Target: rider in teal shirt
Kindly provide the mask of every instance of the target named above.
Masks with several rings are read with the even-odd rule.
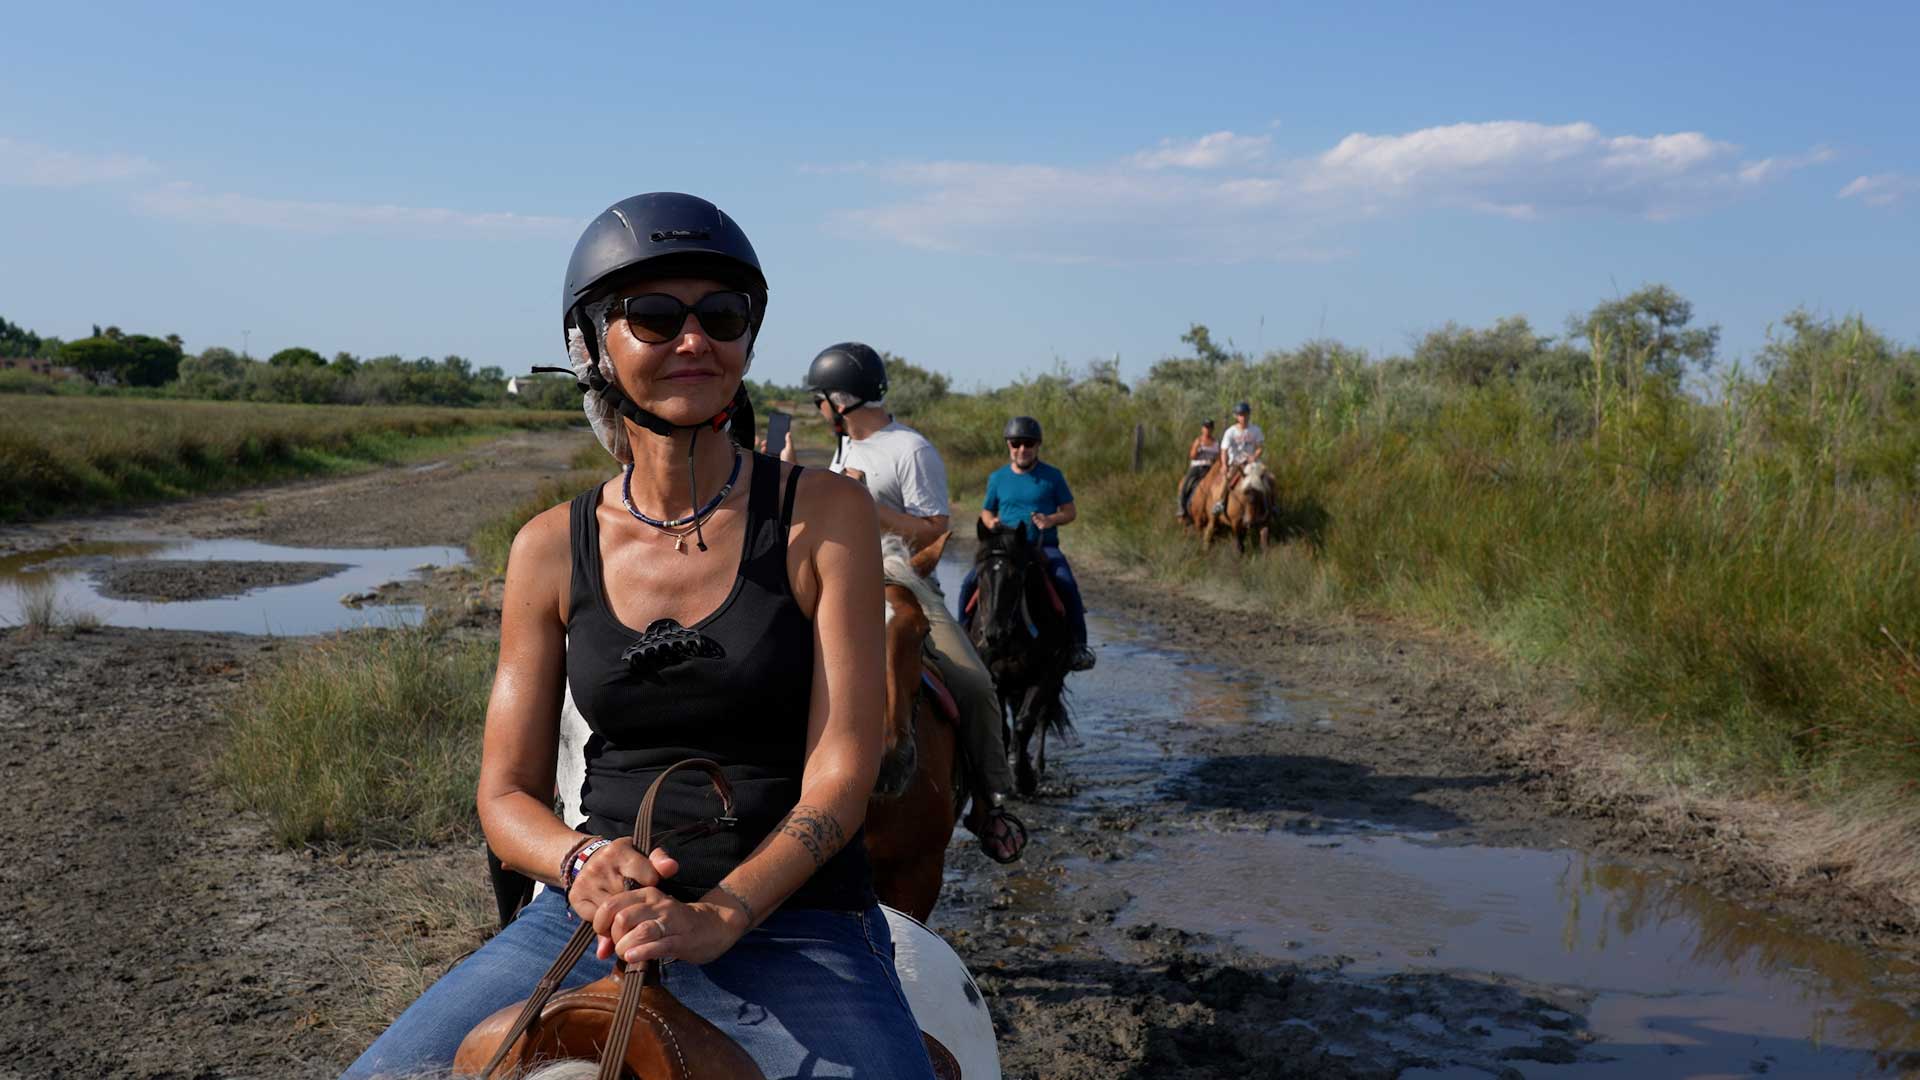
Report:
[[[1020,526],[1031,539],[1038,541],[1066,613],[1076,647],[1070,669],[1081,672],[1094,666],[1095,659],[1088,646],[1084,604],[1071,569],[1059,548],[1058,527],[1072,522],[1078,516],[1072,493],[1062,471],[1038,459],[1042,428],[1032,417],[1015,417],[1005,425],[1010,461],[989,476],[981,520],[990,527]],[[959,601],[964,612],[976,587],[975,573],[970,570],[962,582]]]
[[[1037,460],[1028,472],[1016,472],[1011,464],[998,468],[988,479],[983,509],[994,513],[1005,523],[1022,525],[1030,540],[1037,540],[1044,548],[1059,549],[1058,525],[1050,525],[1043,529],[1037,527],[1033,519],[1038,515],[1051,515],[1065,505],[1073,503],[1074,499],[1065,477],[1055,466]]]

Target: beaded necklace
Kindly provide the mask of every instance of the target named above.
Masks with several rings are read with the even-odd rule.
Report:
[[[636,508],[631,497],[631,478],[634,467],[630,462],[623,469],[622,490],[623,504],[630,515],[640,522],[675,538],[675,551],[684,553],[686,536],[695,534],[698,550],[703,552],[707,550],[703,537],[698,535],[700,528],[725,500],[738,480],[744,455],[736,448],[730,474],[726,482],[708,502],[688,515],[664,521],[650,517]]]

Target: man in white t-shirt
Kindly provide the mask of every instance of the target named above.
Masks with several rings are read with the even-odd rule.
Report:
[[[1258,460],[1264,452],[1264,435],[1260,427],[1250,422],[1250,404],[1243,400],[1233,408],[1234,422],[1220,440],[1221,451],[1229,467],[1241,467],[1250,461]]]
[[[1244,400],[1233,407],[1234,422],[1220,438],[1220,451],[1227,469],[1227,482],[1222,492],[1231,491],[1240,481],[1245,464],[1260,459],[1264,452],[1264,435],[1260,427],[1250,422],[1250,404]],[[1216,515],[1225,511],[1224,501],[1217,501],[1211,509]]]
[[[805,384],[820,411],[842,438],[830,469],[860,478],[873,496],[882,530],[902,536],[915,551],[928,546],[948,532],[950,506],[945,465],[936,448],[922,434],[898,422],[883,408],[887,384],[882,357],[868,345],[850,341],[824,349],[810,365]],[[1027,839],[1023,825],[1001,806],[1014,784],[1005,749],[1000,705],[990,675],[964,632],[943,603],[924,611],[930,625],[929,646],[934,662],[960,708],[960,737],[970,768],[974,807],[966,822],[989,857],[1004,863],[1019,858]]]

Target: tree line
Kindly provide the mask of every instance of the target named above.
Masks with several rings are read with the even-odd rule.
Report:
[[[543,409],[570,409],[578,406],[578,393],[565,377],[520,377],[515,395],[508,395],[506,374],[497,366],[479,367],[459,356],[405,358],[393,354],[364,358],[342,351],[329,358],[308,347],[287,347],[261,361],[217,345],[189,354],[180,336],[127,333],[117,326],[94,326],[89,337],[68,341],[40,335],[0,317],[0,358],[45,360],[72,369],[92,387],[132,388],[197,399],[320,404],[389,404],[471,406],[510,404]],[[5,390],[51,388],[49,383],[10,379]]]

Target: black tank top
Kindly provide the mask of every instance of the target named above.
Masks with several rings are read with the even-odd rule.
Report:
[[[732,590],[716,611],[688,627],[703,639],[695,649],[623,660],[642,632],[618,621],[605,597],[596,513],[601,486],[585,491],[571,503],[572,567],[566,657],[568,688],[591,733],[584,748],[583,830],[602,836],[631,835],[639,803],[660,770],[687,757],[708,757],[718,762],[735,789],[737,826],[729,831],[669,847],[682,869],[663,888],[682,901],[697,900],[742,862],[797,803],[803,769],[814,657],[812,625],[792,596],[786,564],[792,503],[801,468],[793,468],[781,498],[778,460],[754,454],[741,559]],[[845,847],[809,878],[782,906],[858,910],[874,902],[862,831],[855,834]],[[694,774],[669,780],[655,809],[655,833],[716,816],[719,802],[704,777]]]

